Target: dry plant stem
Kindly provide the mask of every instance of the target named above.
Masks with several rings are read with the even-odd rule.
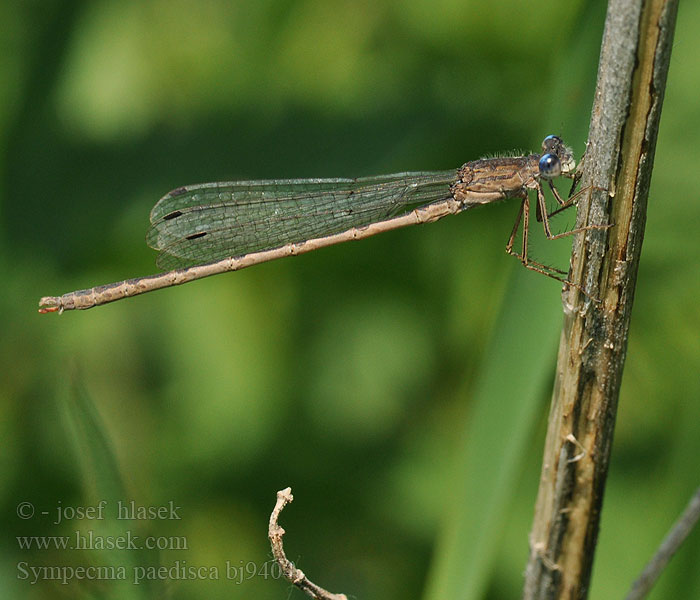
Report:
[[[312,598],[322,600],[347,600],[346,595],[331,593],[310,581],[301,570],[296,568],[294,564],[286,557],[283,547],[282,537],[286,531],[278,524],[279,515],[286,505],[294,500],[289,487],[277,492],[277,500],[270,517],[268,533],[273,555],[286,579],[303,591]]]
[[[695,493],[685,510],[665,538],[657,551],[633,585],[625,600],[640,600],[646,596],[672,557],[697,523],[700,518],[700,487]]]
[[[587,597],[610,453],[622,371],[626,350],[629,324],[645,222],[646,205],[677,9],[677,0],[609,0],[596,91],[581,187],[591,190],[580,199],[576,228],[612,224],[611,229],[592,229],[577,235],[574,244],[569,279],[587,292],[586,296],[573,286],[564,291],[565,314],[539,488],[530,540],[530,551],[523,597],[529,599],[582,599]],[[598,305],[590,297],[601,299]]]

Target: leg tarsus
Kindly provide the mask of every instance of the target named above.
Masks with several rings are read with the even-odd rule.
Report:
[[[570,286],[576,289],[593,302],[597,304],[601,304],[601,300],[592,296],[582,287],[566,278],[560,277],[547,270],[548,269],[564,275],[568,273],[534,262],[523,262],[523,266],[531,270],[549,277],[562,283],[566,286]]]

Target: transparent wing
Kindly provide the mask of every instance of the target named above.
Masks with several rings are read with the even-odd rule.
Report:
[[[457,179],[457,169],[448,171],[403,173],[355,179],[309,179],[249,181],[200,184],[178,188],[165,195],[153,208],[150,215],[151,223],[146,239],[149,246],[159,251],[157,266],[167,270],[202,264],[330,235],[393,217],[413,207],[447,199],[450,195],[449,186]]]

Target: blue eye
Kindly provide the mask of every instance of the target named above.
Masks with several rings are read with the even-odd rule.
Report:
[[[539,163],[539,170],[541,176],[547,179],[558,177],[561,173],[561,163],[557,155],[548,153],[541,156]]]
[[[554,153],[559,154],[559,151],[565,148],[563,140],[559,136],[553,135],[549,135],[545,137],[542,143],[542,151],[545,153],[553,152]]]

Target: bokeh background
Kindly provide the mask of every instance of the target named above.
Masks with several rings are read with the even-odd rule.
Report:
[[[39,316],[37,298],[154,272],[154,254],[143,241],[151,206],[168,190],[183,184],[217,180],[364,175],[457,167],[467,160],[517,148],[537,150],[543,136],[554,132],[584,150],[606,3],[424,0],[277,0],[189,2],[182,0],[41,1],[0,4],[0,267],[2,274],[0,352],[2,553],[0,592],[3,598],[302,598],[271,567],[266,524],[278,490],[292,485],[295,501],[282,515],[288,555],[319,585],[360,598],[511,598],[520,595],[562,315],[558,283],[523,269],[502,251],[517,209],[513,203],[494,205],[423,227],[408,229],[81,312]],[[610,474],[592,583],[592,598],[620,598],[700,482],[700,280],[698,171],[700,122],[699,3],[682,2],[663,113]],[[19,547],[21,536],[77,536],[154,535],[188,545],[154,552]],[[700,597],[700,537],[696,531],[669,568],[651,598]],[[31,566],[122,566],[127,581],[58,581]],[[118,521],[117,501],[146,506],[179,505],[178,519]],[[87,507],[105,501],[105,519],[57,519],[57,507]],[[569,243],[565,240],[532,249],[542,261],[566,266]],[[174,570],[134,584],[134,570],[149,564]],[[209,577],[216,566],[219,580],[183,578],[179,566]],[[34,517],[17,516],[21,502],[32,503]]]

